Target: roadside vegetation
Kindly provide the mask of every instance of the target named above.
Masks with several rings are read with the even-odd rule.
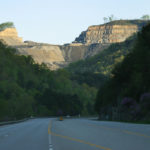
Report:
[[[115,120],[130,121],[137,121],[150,122],[150,68],[150,32],[150,25],[146,25],[148,26],[143,27],[142,31],[138,33],[136,43],[130,52],[130,53],[127,54],[122,62],[116,64],[113,70],[112,70],[110,78],[107,81],[99,90],[96,100],[95,108],[101,119]]]

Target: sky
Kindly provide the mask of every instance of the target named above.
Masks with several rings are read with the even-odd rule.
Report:
[[[146,14],[150,14],[150,0],[0,0],[0,23],[10,21],[14,23],[20,37],[22,37],[24,41],[29,40],[37,42],[41,42],[53,44],[61,44],[70,43],[75,40],[76,36],[77,38],[81,32],[87,30],[88,26],[95,25],[103,24],[104,22],[103,18],[109,16],[113,14],[117,19],[137,19]]]

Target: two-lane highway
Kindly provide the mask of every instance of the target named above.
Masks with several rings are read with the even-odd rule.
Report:
[[[63,121],[59,121],[55,118],[51,119],[47,118],[48,119],[35,119],[20,123],[11,125],[3,126],[0,127],[0,150],[150,150],[150,125],[135,124],[121,123],[115,122],[99,121],[95,121],[87,119],[66,119]]]

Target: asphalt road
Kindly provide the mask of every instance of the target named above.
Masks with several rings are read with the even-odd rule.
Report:
[[[0,126],[0,150],[150,150],[150,125],[134,124],[123,123],[113,122],[101,121],[97,121],[86,119],[66,119],[63,121],[59,121],[55,118],[48,118],[46,119],[34,119],[26,121],[21,123],[3,126]]]

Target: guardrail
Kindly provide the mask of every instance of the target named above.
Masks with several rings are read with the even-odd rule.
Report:
[[[18,123],[29,120],[31,118],[24,118],[26,119],[12,121],[2,122],[0,122],[0,126],[5,125]]]

